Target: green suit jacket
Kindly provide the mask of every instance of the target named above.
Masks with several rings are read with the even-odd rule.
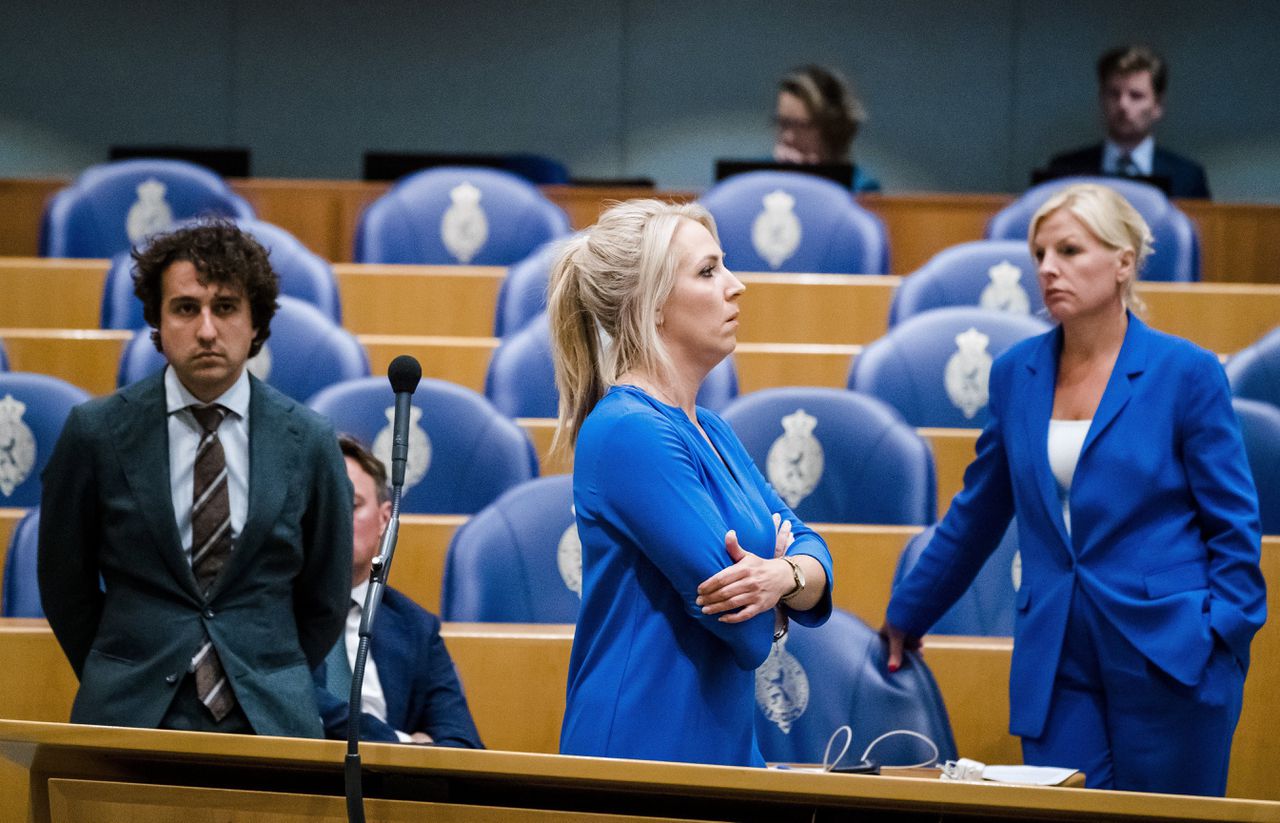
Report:
[[[310,672],[342,633],[349,598],[352,554],[351,489],[332,429],[322,417],[251,377],[248,508],[245,523],[226,565],[206,597],[200,592],[179,537],[171,496],[164,384],[161,373],[73,409],[44,473],[39,550],[39,589],[48,621],[81,682],[71,713],[72,723],[158,727],[206,631],[212,639],[239,703],[257,734],[323,737]]]

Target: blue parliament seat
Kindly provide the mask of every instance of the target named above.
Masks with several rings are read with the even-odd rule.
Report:
[[[930,633],[939,634],[985,636],[1013,636],[1016,594],[1021,582],[1021,561],[1018,549],[1017,526],[1015,521],[1010,524],[1003,539],[987,559],[970,586],[959,599],[930,629]],[[894,573],[893,586],[897,586],[918,560],[932,538],[937,526],[931,526],[911,538],[903,549]]]
[[[70,186],[57,192],[46,207],[41,224],[39,251],[41,257],[108,258],[141,243],[149,236],[170,227],[176,221],[204,215],[244,218],[254,218],[253,209],[244,199],[234,193],[221,177],[202,167],[185,161],[161,159],[133,159],[94,165],[82,172]]]
[[[888,674],[886,645],[876,632],[850,613],[835,609],[825,626],[810,629],[792,622],[788,634],[774,645],[764,664],[756,672],[756,730],[762,754],[768,762],[820,763],[833,732],[847,724],[852,732],[849,750],[840,763],[856,763],[869,745],[886,733],[904,729],[926,736],[936,744],[938,761],[957,758],[957,748],[941,692],[919,653],[907,652],[903,666],[896,673]],[[885,765],[910,766],[932,761],[934,750],[913,736],[892,735],[875,744],[867,758]]]
[[[268,252],[272,267],[279,277],[281,294],[302,300],[313,305],[337,324],[341,324],[340,296],[332,268],[327,261],[313,253],[285,229],[256,219],[235,219],[235,224],[262,244]],[[112,257],[105,281],[101,310],[101,329],[137,329],[145,325],[142,305],[133,292],[134,263],[129,252],[122,252]]]
[[[841,389],[821,388],[773,388],[742,395],[722,412],[755,463],[781,497],[803,521],[901,525],[928,525],[936,519],[936,482],[934,460],[929,446],[890,406],[870,396]]]
[[[1226,363],[1225,368],[1234,396],[1270,403],[1280,409],[1280,325],[1254,343],[1231,356]]]
[[[485,381],[485,394],[498,410],[510,417],[556,417],[558,413],[558,391],[555,382],[548,317],[544,312],[520,330],[505,337],[492,355]],[[714,411],[722,410],[738,393],[737,375],[732,356],[726,358],[710,372],[700,388],[696,403]]]
[[[831,181],[799,172],[755,171],[729,177],[706,192],[698,201],[714,215],[727,266],[736,271],[862,274],[887,274],[889,258],[887,232],[878,217],[855,202],[851,193]]]
[[[1049,324],[1036,318],[989,311],[972,307],[952,307],[929,310],[900,322],[884,336],[867,345],[852,365],[847,384],[849,388],[877,397],[896,409],[914,427],[982,428],[987,423],[988,383],[992,361],[1016,342],[1048,330]]]
[[[1124,197],[1147,221],[1153,236],[1153,250],[1139,275],[1143,280],[1189,282],[1200,280],[1200,251],[1198,234],[1190,218],[1176,207],[1158,188],[1143,182],[1114,177],[1077,176],[1061,178],[1039,184],[1027,190],[1019,198],[992,217],[986,229],[985,238],[1027,241],[1031,218],[1041,205],[1062,188],[1076,183],[1095,183],[1112,188]]]
[[[37,505],[26,513],[13,531],[7,551],[3,579],[3,589],[0,595],[0,617],[13,618],[45,618],[39,591],[37,573],[38,551],[38,537],[40,510]]]
[[[904,278],[894,293],[888,321],[891,327],[907,318],[932,309],[953,306],[972,306],[1012,314],[1040,316],[1045,309],[1037,278],[1037,267],[1024,240],[981,240],[956,245],[939,252],[923,266]]]
[[[445,621],[540,623],[575,623],[581,601],[582,557],[573,508],[572,475],[555,475],[529,480],[511,488],[456,530],[448,550],[442,584],[441,615]]]
[[[544,243],[569,232],[568,216],[533,185],[510,172],[476,167],[443,167],[423,170],[404,178],[366,208],[357,225],[354,256],[356,262],[394,264],[457,264],[507,266],[520,260]]]
[[[409,452],[401,506],[404,513],[433,514],[473,514],[492,502],[508,489],[539,474],[535,449],[523,430],[476,392],[445,381],[424,377],[411,399],[409,435]],[[350,434],[371,447],[374,454],[390,468],[394,396],[385,378],[371,377],[340,382],[313,396],[307,405],[330,419],[336,431]]]
[[[41,476],[72,408],[90,399],[90,395],[79,388],[54,377],[41,374],[18,372],[0,372],[0,507],[32,507],[41,504]]]
[[[301,403],[330,384],[370,375],[367,355],[358,340],[310,303],[284,296],[278,298],[279,307],[271,321],[271,334],[259,353],[247,363],[250,373]],[[165,358],[152,343],[150,327],[137,330],[122,353],[117,381],[118,386],[128,385],[164,368]]]
[[[494,336],[505,337],[521,330],[546,310],[546,292],[551,269],[561,249],[563,238],[557,238],[541,245],[526,257],[510,266],[500,286],[496,302]]]
[[[1259,502],[1262,530],[1266,535],[1280,535],[1280,408],[1267,403],[1243,398],[1235,398],[1232,403],[1239,422],[1247,456],[1252,471]]]

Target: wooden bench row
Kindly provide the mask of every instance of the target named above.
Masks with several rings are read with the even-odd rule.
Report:
[[[571,625],[445,624],[444,636],[460,672],[480,733],[490,748],[534,752],[556,751],[572,635]],[[960,753],[987,763],[1020,763],[1019,744],[1007,733],[1010,639],[931,636],[925,639],[925,658],[943,692]],[[0,619],[0,659],[7,662],[0,676],[0,718],[61,721],[67,718],[76,682],[43,620]],[[1231,796],[1280,800],[1280,785],[1271,770],[1280,745],[1270,733],[1269,718],[1275,694],[1280,690],[1280,629],[1274,621],[1265,626],[1254,641],[1242,717],[1235,736],[1228,791]],[[902,542],[908,531],[865,529],[861,532],[825,529],[836,563],[836,593],[865,583],[864,578],[884,578],[893,568],[883,560],[889,546]],[[1280,578],[1280,538],[1265,538],[1262,559],[1263,573],[1274,589]],[[394,582],[403,588],[407,572],[405,559],[420,553],[406,546],[392,572]],[[884,608],[865,604],[853,611],[872,626],[878,625]]]
[[[323,257],[336,262],[351,261],[355,226],[364,208],[389,188],[387,183],[340,180],[304,180],[254,178],[229,180],[231,187],[250,202],[260,219],[282,226]],[[905,274],[915,270],[940,250],[961,242],[980,239],[990,218],[1014,198],[1006,194],[965,194],[919,193],[861,195],[857,200],[883,220],[889,240],[892,273]],[[1202,281],[1211,282],[1280,283],[1280,207],[1271,205],[1182,200],[1175,203],[1194,221],[1200,235]],[[71,182],[68,178],[0,179],[0,255],[28,256],[37,254],[40,219],[49,196]],[[609,203],[641,196],[684,201],[694,198],[694,192],[627,188],[544,186],[542,192],[565,210],[575,230],[591,224]]]
[[[493,332],[497,296],[506,269],[499,267],[437,266],[382,266],[343,264],[334,267],[343,307],[343,326],[357,334],[488,338]],[[889,308],[901,278],[896,276],[840,275],[787,275],[746,273],[741,276],[748,289],[741,298],[742,312],[739,340],[745,344],[783,344],[858,345],[872,342],[887,333]],[[1214,283],[1178,284],[1144,282],[1138,291],[1148,306],[1148,320],[1161,329],[1183,336],[1219,354],[1229,354],[1256,340],[1280,321],[1280,286]],[[106,261],[0,258],[0,329],[98,329]]]

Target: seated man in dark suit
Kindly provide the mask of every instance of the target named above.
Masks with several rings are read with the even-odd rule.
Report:
[[[332,428],[325,419],[251,376],[245,365],[269,336],[279,285],[264,248],[233,224],[214,221],[158,235],[136,252],[135,288],[154,342],[167,361],[165,370],[72,410],[45,470],[39,540],[39,588],[49,623],[80,682],[71,714],[72,723],[322,738],[311,675],[342,630],[351,553],[351,492]]]
[[[1174,198],[1210,198],[1205,170],[1195,161],[1156,146],[1153,132],[1164,113],[1163,102],[1168,73],[1163,58],[1145,46],[1131,46],[1114,49],[1102,55],[1097,64],[1099,94],[1107,136],[1105,142],[1052,157],[1047,170],[1048,177],[1075,175],[1109,175],[1162,178],[1168,183],[1167,193]]]
[[[449,654],[440,636],[440,619],[395,590],[387,586],[373,628],[363,682],[361,739],[470,748],[483,748]],[[314,673],[317,699],[328,737],[346,739],[350,686],[358,639],[358,630],[373,561],[391,513],[385,466],[355,439],[343,434],[338,440],[354,490],[354,547],[350,609],[345,634]]]

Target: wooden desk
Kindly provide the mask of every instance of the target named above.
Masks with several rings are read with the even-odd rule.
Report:
[[[92,395],[105,395],[115,390],[120,358],[125,346],[132,337],[133,332],[108,330],[28,329],[0,328],[0,340],[7,352],[11,370],[35,372],[56,377],[80,387]]]

